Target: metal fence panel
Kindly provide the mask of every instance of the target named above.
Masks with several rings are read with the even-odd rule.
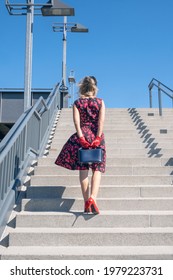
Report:
[[[32,160],[36,157],[40,156],[44,149],[47,140],[57,111],[59,107],[59,87],[60,86],[56,85],[45,102],[43,98],[40,98],[37,102],[31,109],[29,112],[23,114],[15,124],[0,144],[0,216],[6,218],[0,220],[0,235],[3,231],[4,219],[9,219],[4,211],[8,213],[10,212],[9,210],[14,200],[16,186],[22,184],[22,178],[26,171],[26,168],[30,165]]]

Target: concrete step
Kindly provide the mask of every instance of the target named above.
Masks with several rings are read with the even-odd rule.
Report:
[[[141,141],[141,142],[150,144],[154,144],[158,146],[156,147],[161,147],[160,142],[164,142],[168,140],[168,143],[172,141],[173,141],[173,138],[168,138],[164,136],[166,135],[162,134],[152,134],[152,132],[149,133],[145,135],[140,135]]]
[[[99,191],[98,198],[131,198],[150,197],[148,198],[157,197],[164,198],[169,197],[167,198],[173,197],[173,186],[168,186],[164,185],[156,186],[149,185],[145,186],[141,185],[137,185],[133,186],[127,185],[116,186],[106,185],[102,186],[101,184]],[[79,185],[75,186],[69,186],[68,187],[62,186],[31,186],[27,188],[26,199],[32,198],[71,198],[75,199],[77,197],[81,196],[81,189]]]
[[[108,117],[113,116],[118,116],[119,118],[124,117],[129,115],[129,111],[125,108],[120,109],[118,108],[114,109],[106,108],[106,113],[108,114],[106,114]],[[63,110],[65,109],[63,108],[61,112],[60,116],[65,117],[72,117],[72,109]]]
[[[122,118],[117,120],[118,119],[108,118],[106,117],[104,125],[104,129],[107,129],[107,127],[113,127],[115,126],[116,128],[119,127],[121,128],[123,126],[129,128],[129,126],[134,128],[134,122],[128,115],[126,118]],[[64,130],[66,127],[67,125],[67,128],[74,128],[74,124],[73,119],[69,118],[60,118],[57,124],[56,125],[57,128],[62,128]]]
[[[128,142],[120,143],[111,142],[108,140],[106,140],[106,150],[111,152],[113,150],[116,148],[123,149],[123,148],[140,149],[145,149],[145,146],[147,146],[143,143],[139,143],[139,141],[137,142],[138,141],[132,142],[133,143],[126,141]],[[53,150],[57,150],[59,151],[64,146],[65,142],[61,141],[61,143],[57,140],[58,141],[53,141],[53,143],[47,147],[49,148],[50,146],[50,151]],[[171,149],[172,145],[171,147],[172,143],[170,146]]]
[[[122,148],[130,146],[132,148],[142,148],[142,150],[146,146],[150,144],[150,145],[152,144],[151,142],[147,143],[147,142],[140,141],[138,136],[136,136],[136,137],[132,139],[133,138],[124,138],[123,136],[123,139],[118,137],[110,138],[105,137],[106,144],[106,148],[108,149],[113,148]],[[52,148],[59,146],[63,146],[66,142],[69,139],[65,137],[64,138],[50,139],[48,143],[49,145],[50,143]],[[152,143],[155,144],[156,146],[156,143]],[[158,147],[158,144],[157,145]]]
[[[111,127],[111,128],[115,126],[116,128],[119,127],[121,128],[123,126],[124,128],[128,128],[129,126],[133,127],[134,130],[134,124],[133,119],[132,121],[129,117],[125,119],[118,119],[120,120],[112,119],[108,119],[106,118],[104,125],[104,129],[108,130],[107,129],[107,127]],[[70,128],[71,130],[72,126],[74,130],[74,124],[73,119],[72,121],[69,117],[68,119],[60,119],[57,124],[57,126],[56,124],[57,129],[63,129],[63,130],[67,128],[67,129]],[[165,123],[166,125],[166,120]]]
[[[160,126],[160,130],[162,128],[166,128],[173,129],[173,126],[171,121],[172,121],[173,116],[168,116],[163,119],[162,119],[158,117],[151,118],[147,116],[148,117],[144,116],[140,116],[142,117],[139,117],[132,119],[132,122],[137,126],[138,124],[142,126],[143,125],[148,127],[152,126],[150,127],[156,127],[156,128]]]
[[[113,137],[114,135],[119,137],[126,136],[128,139],[128,137],[132,137],[140,133],[135,129],[132,128],[128,130],[127,131],[122,129],[123,130],[118,130],[115,128],[116,129],[111,128],[110,130],[104,130],[104,133],[106,137]],[[77,131],[73,130],[59,130],[59,131],[57,130],[54,136],[55,139],[61,136],[67,137],[67,136],[71,135]]]
[[[133,158],[133,156],[130,157],[126,158],[119,157],[113,158],[111,158],[107,157],[106,163],[107,167],[112,166],[137,166],[141,167],[158,166],[173,166],[173,158],[151,157],[139,158]],[[45,166],[54,165],[55,159],[56,159],[55,156],[52,157],[49,155],[46,157],[39,158],[38,165],[39,166]]]
[[[125,134],[124,131],[127,131],[127,136],[125,137],[129,138],[127,137],[135,138],[135,136],[140,134],[141,132],[139,130],[132,128],[134,127],[130,128],[128,124],[128,129],[126,128],[118,128],[115,126],[111,126],[107,129],[106,127],[103,132],[106,138],[110,138],[111,136],[115,138],[115,136],[121,138],[119,137],[123,138]],[[77,132],[76,131],[75,129],[65,129],[59,128],[57,127],[55,134],[54,132],[54,137],[55,139],[59,137],[60,135],[64,135],[66,136],[71,135]],[[169,136],[172,137],[172,135]],[[167,135],[168,137],[168,134]]]
[[[172,246],[173,242],[173,229],[171,228],[118,228],[87,228],[87,232],[85,228],[42,228],[41,233],[39,228],[21,228],[17,229],[9,233],[9,246],[33,246],[33,244],[37,244],[37,246],[104,246],[122,246],[157,246],[158,244],[161,246]]]
[[[172,175],[173,173],[173,167],[165,167],[167,166],[161,167],[129,167],[119,166],[121,167],[113,166],[109,166],[108,168],[107,166],[106,173],[108,175]],[[34,171],[34,175],[66,175],[72,175],[71,170],[68,170],[64,168],[54,165],[53,167],[51,166],[39,166],[35,167]],[[73,174],[78,175],[79,171],[74,171]]]
[[[127,119],[127,121],[131,121],[131,119],[129,115],[129,114],[126,113],[121,115],[120,116],[119,114],[117,119],[117,115],[115,115],[111,113],[110,113],[106,115],[105,122],[114,121],[112,122],[120,123],[124,121],[124,123]],[[70,122],[73,122],[73,113],[69,113],[71,114],[63,115],[65,116],[61,115],[60,116],[59,120],[61,121],[65,120],[66,122],[66,120]]]
[[[106,151],[111,152],[117,151],[117,150],[121,151],[119,152],[120,154],[122,149],[128,150],[130,149],[135,150],[136,148],[137,152],[139,150],[143,150],[143,151],[147,149],[149,147],[146,144],[142,143],[133,143],[125,142],[120,144],[118,143],[107,141],[106,142]],[[64,141],[54,141],[46,146],[47,149],[49,149],[49,151],[54,151],[59,150],[57,151],[61,150],[65,143],[67,139]],[[156,146],[155,149],[157,148]]]
[[[140,115],[139,120],[140,121],[142,122],[146,120],[150,123],[152,124],[153,122],[156,126],[158,124],[162,124],[162,123],[164,124],[171,125],[171,121],[169,124],[167,121],[168,120],[172,120],[173,114],[165,116],[157,116],[159,115],[150,116],[142,114],[138,114]],[[134,120],[135,119],[131,120],[134,121]]]
[[[117,109],[113,108],[107,108],[105,109],[107,114],[105,114],[109,117],[115,115],[119,117],[119,118],[129,115],[129,112],[127,108],[115,108]],[[65,116],[63,117],[71,116],[72,114],[72,109],[70,112],[70,110],[65,112],[65,110],[63,113],[64,108],[61,112],[61,115]]]
[[[140,140],[140,135],[136,134],[132,136],[128,137],[125,137],[120,135],[120,136],[116,134],[112,134],[112,135],[110,138],[108,134],[105,134],[105,138],[107,143],[110,145],[112,144],[112,145],[116,143],[120,144],[121,143],[129,143],[133,144],[131,143],[137,144],[142,143],[142,140]],[[55,138],[52,139],[52,142],[56,142],[57,143],[61,140],[63,144],[63,140],[67,137],[62,138],[63,135],[59,133],[57,136],[57,138]],[[171,137],[169,141],[169,138],[168,141],[172,142],[172,138]],[[59,137],[61,136],[61,138],[58,138]]]
[[[122,149],[114,148],[115,149],[111,148],[113,149],[108,150],[110,149],[106,150],[106,152],[107,156],[112,158],[113,157],[117,156],[121,156],[125,157],[124,156],[128,157],[133,155],[133,157],[138,157],[142,156],[143,157],[147,157],[147,152],[149,152],[145,149],[139,149],[123,148],[125,149],[121,148]],[[54,156],[56,157],[60,150],[59,151],[56,149],[53,149],[49,150],[49,156]],[[155,154],[157,153],[155,150]]]
[[[103,174],[102,179],[102,185],[137,185],[135,184],[144,185],[148,185],[146,184],[153,185],[171,185],[173,180],[171,176],[167,175],[157,176],[159,175],[153,176],[148,176],[144,175],[138,176],[129,176],[121,175],[123,176],[109,175]],[[52,175],[32,176],[31,185],[34,186],[38,186],[36,185],[42,186],[71,185],[75,185],[78,181],[78,175],[74,175],[70,174],[72,175]]]
[[[164,120],[160,121],[159,119],[152,120],[145,118],[141,119],[133,120],[133,124],[134,124],[136,128],[143,129],[143,130],[148,129],[158,130],[159,131],[163,129],[168,129],[168,131],[173,129],[173,126],[171,122],[172,118],[172,116],[169,120],[168,118],[163,121]],[[163,134],[163,131],[162,132]]]
[[[173,154],[173,149],[171,148],[172,149],[166,148],[159,148],[157,149],[157,148],[153,150],[152,148],[152,154],[153,154],[162,153],[160,154],[167,156],[165,157],[169,156],[172,156]]]
[[[148,124],[147,128],[144,129],[139,127],[137,128],[137,132],[141,134],[153,133],[151,134],[155,135],[159,135],[164,137],[168,137],[172,138],[173,136],[172,131],[173,133],[173,130],[165,126],[161,126],[161,124],[159,127],[149,126]]]
[[[123,130],[129,131],[135,130],[134,123],[132,121],[116,122],[111,122],[109,121],[104,124],[104,132],[106,133],[107,131],[114,130],[122,131]],[[58,131],[65,131],[70,130],[71,132],[75,131],[75,127],[72,121],[70,124],[68,121],[64,122],[62,120],[62,122],[57,124],[57,127]],[[159,126],[156,126],[156,128],[159,128]],[[57,133],[57,130],[56,131]]]
[[[172,128],[168,128],[168,126],[160,125],[156,127],[156,126],[149,125],[147,124],[146,126],[146,124],[143,126],[137,125],[136,128],[137,132],[141,134],[144,133],[142,134],[151,133],[152,131],[153,135],[157,134],[164,135],[166,137],[172,137]]]
[[[141,114],[139,115],[143,115],[148,117],[148,113],[154,113],[154,117],[156,117],[156,116],[160,118],[165,117],[172,115],[173,117],[173,109],[171,108],[163,108],[163,114],[161,117],[159,114],[159,109],[157,108],[138,108],[135,110],[139,113]],[[153,118],[153,116],[150,117]]]
[[[173,149],[171,148],[172,149],[166,148],[162,148],[160,152],[162,154],[166,156],[166,157],[170,156],[170,158],[173,154]],[[157,149],[156,152],[157,154]],[[160,150],[160,149],[159,148],[159,150]],[[154,151],[153,152],[154,154]]]
[[[145,130],[144,130],[145,132],[148,128],[149,130],[149,131],[153,133],[153,135],[158,134],[164,135],[166,137],[172,137],[173,127],[169,127],[165,125],[160,125],[157,127],[153,125],[147,125],[147,129]],[[141,129],[138,129],[139,132],[140,130],[143,131]]]
[[[13,246],[6,249],[1,253],[1,260],[62,260],[86,260],[89,262],[88,260],[173,260],[173,246],[111,246],[65,246],[56,246],[23,246],[21,251],[21,246]]]
[[[123,142],[126,143],[130,143],[134,141],[134,142],[138,141],[138,144],[140,140],[140,142],[140,143],[144,142],[145,138],[144,139],[138,140],[142,137],[135,132],[134,131],[132,135],[132,132],[131,134],[127,136],[123,133],[119,134],[119,135],[115,133],[109,134],[105,134],[105,137],[106,143],[111,145],[112,144],[121,142],[120,138],[121,139],[124,138]],[[60,133],[56,135],[55,135],[53,139],[52,138],[52,142],[60,142],[62,144],[66,142],[70,136],[74,133],[70,133],[62,134],[64,133]]]
[[[123,115],[128,114],[129,114],[129,110],[126,108],[115,108],[117,109],[113,108],[106,108],[106,112],[109,113],[108,116],[111,114],[117,115],[116,114],[119,116],[120,114],[120,117],[123,113]],[[68,114],[71,115],[72,113],[72,108],[63,108],[61,111],[61,115],[68,116]]]
[[[152,143],[154,144],[151,143],[150,145],[146,144],[142,144],[147,148],[147,147],[150,148],[154,148],[155,149],[156,147],[156,150],[158,146],[160,147],[158,148],[165,149],[172,149],[173,145],[173,139],[170,140],[172,141],[164,141],[160,140],[159,142],[159,146],[157,143]]]
[[[124,112],[126,113],[122,113],[121,115],[118,113],[119,114],[115,113],[107,113],[106,116],[105,121],[110,120],[118,122],[119,120],[119,122],[127,120],[128,122],[130,118],[128,113]],[[71,113],[63,115],[61,113],[60,118],[60,120],[64,120],[67,121],[65,120],[73,121],[73,114]]]
[[[146,198],[141,198],[105,198],[101,198],[97,199],[97,203],[100,211],[106,211],[104,210],[115,211],[130,211],[135,210],[139,211],[143,210],[150,211],[148,210],[159,211],[173,211],[173,198],[164,198],[166,197],[160,198]],[[41,198],[37,199],[23,199],[22,202],[22,207],[21,205],[23,211],[52,211],[71,212],[76,211],[83,212],[84,205],[83,204],[83,199],[79,198],[73,199],[75,198],[55,198],[49,199],[50,198]]]
[[[23,211],[16,215],[16,227],[35,228],[76,228],[74,227],[81,228],[79,227],[86,228],[94,227],[101,228],[105,227],[110,228],[119,228],[123,227],[127,228],[140,227],[173,227],[173,211],[164,211],[164,213],[161,211],[104,211],[99,215],[93,215],[76,212],[71,213],[63,212],[47,212],[49,213],[41,212],[35,212],[37,213]]]
[[[171,143],[173,141],[173,137],[169,135],[163,134],[159,134],[158,132],[156,136],[156,134],[153,135],[151,131],[149,133],[145,134],[139,133],[138,136],[141,142],[146,143],[154,143],[159,145],[161,141],[162,142],[165,142],[165,138],[166,140],[167,141],[169,142],[167,143]]]

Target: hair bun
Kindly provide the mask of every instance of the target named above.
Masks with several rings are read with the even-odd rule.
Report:
[[[84,77],[82,81],[81,81],[79,85],[79,89],[80,95],[85,96],[95,96],[97,92],[98,88],[97,90],[97,81],[95,77],[93,76],[87,76],[85,77]]]

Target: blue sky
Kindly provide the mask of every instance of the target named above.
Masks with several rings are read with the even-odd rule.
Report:
[[[98,80],[98,85],[99,89],[98,96],[104,99],[107,107],[149,107],[148,88],[148,84],[153,77],[161,81],[171,88],[173,87],[173,0],[167,0],[86,0],[66,0],[62,2],[75,7],[75,17],[68,17],[68,22],[80,23],[89,28],[89,33],[79,33],[77,34],[68,32],[67,37],[67,77],[73,69],[75,72],[76,82],[86,75],[94,75]],[[34,23],[33,58],[32,87],[52,87],[61,79],[62,51],[62,33],[55,33],[52,29],[52,25],[57,22],[63,22],[63,18],[59,17],[49,17],[35,16]],[[1,1],[0,8],[0,34],[1,38],[0,49],[0,87],[24,87],[24,80],[25,40],[26,20],[26,16],[10,16],[7,11],[4,5],[5,1]],[[171,102],[165,97],[162,102],[165,107],[170,106]],[[26,0],[10,0],[11,2],[24,3]],[[155,89],[154,105],[157,106],[156,95],[157,93]],[[45,0],[35,0],[35,3],[45,3]]]

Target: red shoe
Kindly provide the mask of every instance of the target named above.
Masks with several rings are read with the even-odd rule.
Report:
[[[91,213],[92,212],[91,209],[90,205],[88,205],[88,201],[86,201],[84,207],[84,213]]]
[[[91,208],[91,212],[96,215],[97,214],[99,214],[100,213],[95,201],[94,200],[91,196],[86,202],[85,204],[86,208],[87,209]]]

